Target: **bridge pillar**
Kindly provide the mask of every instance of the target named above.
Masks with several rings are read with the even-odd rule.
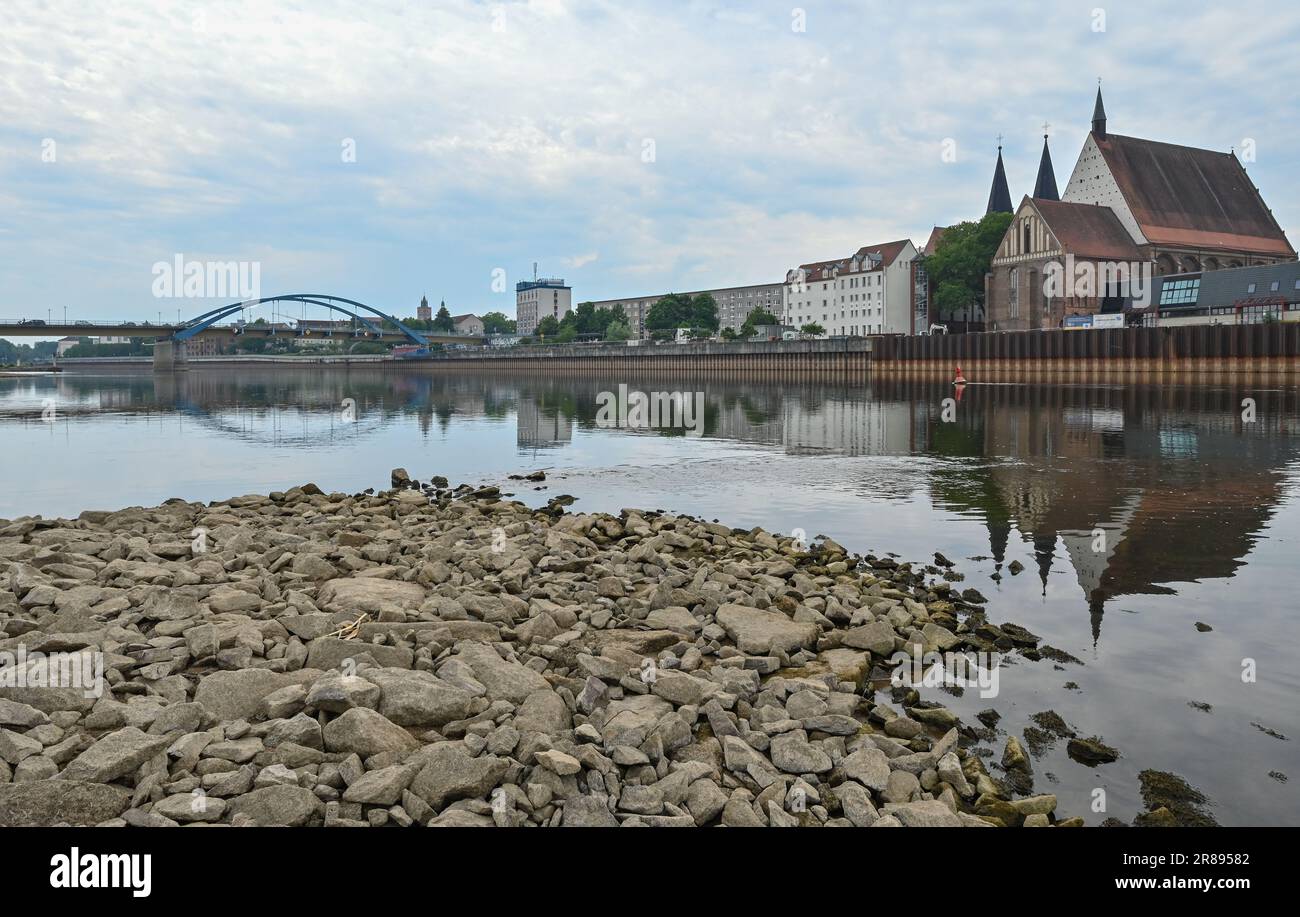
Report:
[[[188,369],[186,362],[186,342],[168,339],[160,339],[155,342],[153,354],[153,372],[169,372],[184,371]]]

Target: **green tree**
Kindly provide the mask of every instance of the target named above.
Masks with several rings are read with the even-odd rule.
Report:
[[[703,293],[693,297],[688,294],[668,294],[653,305],[646,315],[646,328],[652,331],[665,331],[679,328],[700,329],[715,331],[719,328],[716,303],[711,294]]]
[[[481,318],[485,333],[490,334],[517,333],[517,320],[509,318],[499,311],[485,313]]]
[[[559,334],[560,328],[560,322],[553,316],[548,315],[541,319],[538,323],[534,332],[535,336],[547,338],[553,337]]]
[[[739,336],[743,338],[752,337],[756,332],[756,327],[760,325],[775,325],[780,323],[776,316],[769,311],[760,307],[752,310],[746,318],[740,329]]]
[[[934,254],[927,257],[924,263],[937,313],[943,318],[965,307],[984,304],[984,279],[991,266],[992,259],[1013,218],[1012,213],[989,213],[980,220],[958,223],[945,231]]]
[[[632,333],[627,320],[620,319],[611,322],[605,330],[604,339],[608,341],[626,341],[631,339]]]
[[[455,324],[443,300],[432,322],[432,330],[447,333],[453,333],[455,330]]]
[[[825,330],[824,327],[817,323],[807,323],[801,327],[800,332],[807,335],[818,336],[825,334]]]

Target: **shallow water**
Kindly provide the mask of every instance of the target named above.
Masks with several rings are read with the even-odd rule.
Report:
[[[415,367],[390,368],[289,368],[185,373],[0,377],[0,517],[75,515],[84,509],[156,504],[172,496],[201,501],[281,489],[308,481],[337,492],[387,486],[388,470],[401,465],[421,481],[440,473],[455,482],[505,483],[505,475],[546,468],[545,489],[508,481],[519,498],[535,504],[561,492],[579,497],[574,509],[665,508],[742,526],[831,536],[851,550],[927,562],[940,550],[988,600],[991,621],[1015,621],[1080,660],[1080,664],[1022,660],[1002,669],[996,698],[924,692],[974,723],[974,713],[992,707],[1002,715],[990,765],[995,772],[1007,731],[1019,736],[1033,713],[1054,709],[1083,736],[1099,735],[1123,754],[1118,762],[1090,768],[1067,758],[1064,740],[1034,763],[1035,791],[1057,793],[1060,814],[1129,820],[1143,808],[1136,775],[1146,767],[1178,773],[1211,798],[1210,812],[1221,824],[1300,824],[1300,672],[1292,659],[1300,640],[1296,544],[1300,529],[1300,393],[1294,387],[1109,385],[969,386],[945,418],[946,384],[882,380],[837,383],[504,376],[434,377]],[[598,426],[598,395],[622,384],[648,392],[670,388],[704,392],[703,435]],[[1254,398],[1254,420],[1243,420],[1243,398]],[[1105,811],[1094,811],[1097,788],[1105,789]],[[1242,679],[1252,660],[1258,677]]]

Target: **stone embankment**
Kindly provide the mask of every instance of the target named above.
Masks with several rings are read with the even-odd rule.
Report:
[[[0,824],[575,826],[1044,826],[1058,824],[1053,795],[1016,798],[971,749],[973,729],[910,685],[890,686],[885,661],[900,649],[1010,651],[1035,645],[1033,634],[987,622],[979,596],[890,559],[858,558],[828,539],[809,547],[766,532],[637,510],[612,515],[565,512],[566,497],[534,510],[490,487],[449,489],[442,478],[422,485],[395,471],[391,491],[326,494],[314,485],[207,505],[174,500],[157,507],[85,512],[77,520],[0,519]],[[96,689],[66,679],[103,668]]]

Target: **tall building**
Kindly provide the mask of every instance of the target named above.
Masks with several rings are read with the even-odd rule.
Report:
[[[532,335],[542,319],[549,316],[560,320],[572,309],[571,289],[562,278],[536,278],[529,281],[522,281],[516,284],[516,306],[517,332],[523,335]]]
[[[431,308],[428,303],[427,297],[423,296],[417,309],[417,319],[423,321],[431,321],[433,316]]]
[[[844,258],[801,265],[787,273],[782,314],[784,324],[799,327],[809,324],[821,325],[828,336],[860,336],[878,334],[909,334],[915,332],[914,323],[911,262],[917,257],[917,250],[910,240],[899,240],[879,245],[869,245]]]

